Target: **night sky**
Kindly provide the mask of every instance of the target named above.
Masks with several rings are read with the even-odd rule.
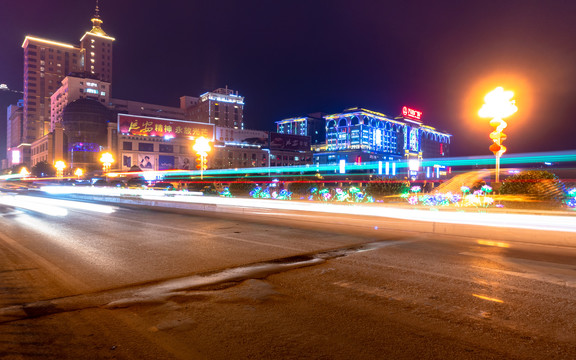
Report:
[[[179,107],[179,96],[195,96],[227,85],[245,97],[245,128],[275,130],[274,121],[315,112],[335,113],[356,105],[396,117],[404,105],[423,111],[423,123],[453,134],[452,156],[490,155],[489,120],[476,116],[485,94],[499,85],[514,92],[519,111],[508,120],[506,145],[511,153],[576,149],[576,6],[574,0],[462,1],[363,0],[359,1],[321,0],[298,1],[224,0],[215,1],[173,0],[164,1],[100,0],[103,29],[115,39],[113,97]],[[95,2],[90,0],[0,0],[0,82],[14,89],[22,90],[23,56],[21,45],[26,34],[74,44],[90,29]],[[0,92],[1,120],[5,118],[6,93]]]

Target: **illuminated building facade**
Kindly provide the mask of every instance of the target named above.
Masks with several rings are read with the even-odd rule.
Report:
[[[208,123],[217,126],[238,129],[244,129],[243,113],[244,103],[244,97],[238,95],[238,92],[227,88],[218,88],[214,91],[203,94],[198,98],[186,97],[181,97],[181,107],[186,111],[186,120],[191,121]]]
[[[84,98],[94,100],[108,106],[110,102],[110,83],[99,80],[96,76],[89,73],[71,73],[62,80],[62,84],[51,97],[50,105],[51,109],[50,113],[51,119],[51,124],[50,128],[53,132],[56,123],[62,122],[62,112],[67,105],[78,99]]]
[[[277,166],[304,165],[312,163],[311,141],[309,136],[275,133],[270,133],[269,136],[270,166]]]
[[[424,158],[439,158],[449,156],[449,149],[452,135],[422,124],[420,120],[422,113],[405,107],[402,116],[393,118],[377,112],[359,108],[352,108],[340,113],[325,116],[326,126],[326,144],[322,152],[314,153],[315,163],[320,164],[337,164],[343,160],[347,163],[361,163],[377,161],[395,162],[407,160],[411,163],[410,176],[416,176],[421,170],[416,164]]]
[[[117,123],[108,127],[108,148],[114,155],[117,161],[111,168],[127,171],[135,167],[145,171],[150,170],[163,170],[176,169],[191,170],[195,169],[195,155],[192,149],[194,139],[201,136],[213,141],[214,137],[214,125],[210,124],[171,119],[123,114],[117,114]],[[208,166],[211,167],[211,155],[208,159]]]
[[[7,111],[7,125],[6,134],[7,156],[7,162],[6,167],[10,167],[14,165],[17,165],[23,162],[23,157],[27,155],[29,158],[30,146],[24,146],[25,142],[23,140],[23,108],[24,104],[22,99],[15,104],[8,106]]]
[[[22,46],[24,50],[24,75],[23,140],[20,146],[29,146],[36,140],[49,133],[51,128],[50,101],[53,94],[60,86],[62,80],[71,72],[88,72],[109,83],[112,81],[112,45],[114,38],[108,36],[101,28],[102,22],[99,15],[99,9],[97,5],[95,14],[92,20],[92,29],[84,34],[80,41],[79,46],[32,36],[26,36]],[[24,155],[23,162],[29,163],[31,159],[29,153]]]
[[[267,149],[268,141],[268,132],[259,130],[238,129],[223,127],[215,127],[216,133],[213,152],[208,158],[212,161],[210,168],[222,169],[233,168],[256,167],[264,167],[269,165],[269,150]]]
[[[326,132],[325,121],[323,118],[321,113],[314,113],[307,116],[285,119],[276,122],[277,128],[277,132],[281,134],[288,134],[304,136],[309,136],[311,139],[311,144],[316,145],[325,143],[326,139]]]

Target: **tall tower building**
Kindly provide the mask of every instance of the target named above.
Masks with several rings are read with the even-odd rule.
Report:
[[[91,21],[93,25],[92,29],[84,34],[80,40],[80,46],[84,55],[84,71],[95,75],[101,80],[110,83],[112,82],[112,59],[113,53],[112,48],[112,44],[115,39],[107,35],[101,26],[103,22],[100,17],[99,13],[98,0],[96,6],[95,13]]]
[[[79,46],[32,36],[26,36],[22,46],[24,50],[24,82],[23,133],[21,147],[30,147],[33,141],[47,134],[50,130],[51,110],[50,99],[54,92],[61,86],[61,82],[69,73],[86,71],[107,82],[111,82],[112,76],[112,43],[115,39],[108,36],[101,27],[102,23],[99,13],[98,2],[96,2],[96,10],[92,22],[93,27],[81,38]],[[30,162],[29,156],[25,156],[22,160],[26,163]],[[24,155],[30,152],[24,150]]]

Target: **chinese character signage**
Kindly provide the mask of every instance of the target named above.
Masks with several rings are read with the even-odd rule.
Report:
[[[422,111],[415,110],[404,106],[402,110],[402,115],[406,118],[407,118],[420,121],[422,116]]]
[[[293,135],[287,134],[274,133],[270,133],[270,149],[279,150],[305,151],[311,151],[311,142],[310,137],[306,136]]]
[[[214,140],[214,125],[210,124],[159,118],[154,118],[141,116],[137,116],[125,114],[118,114],[118,131],[122,134],[137,136],[149,136],[168,137],[173,138],[180,137],[191,138],[204,137],[210,140]]]

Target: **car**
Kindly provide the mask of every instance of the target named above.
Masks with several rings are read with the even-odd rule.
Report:
[[[113,181],[109,181],[109,186],[121,188],[125,188],[126,186],[126,185],[123,181],[119,180],[111,180]]]
[[[127,181],[126,184],[129,189],[144,189],[148,187],[148,183],[146,180],[139,178],[132,178]]]
[[[201,189],[203,196],[220,196],[220,192],[217,191],[214,187],[210,186],[204,186],[203,189]]]
[[[158,182],[149,188],[156,190],[174,190],[174,185],[170,183],[164,182]]]
[[[97,179],[92,185],[95,187],[104,187],[109,186],[108,182],[106,180],[102,179]]]

